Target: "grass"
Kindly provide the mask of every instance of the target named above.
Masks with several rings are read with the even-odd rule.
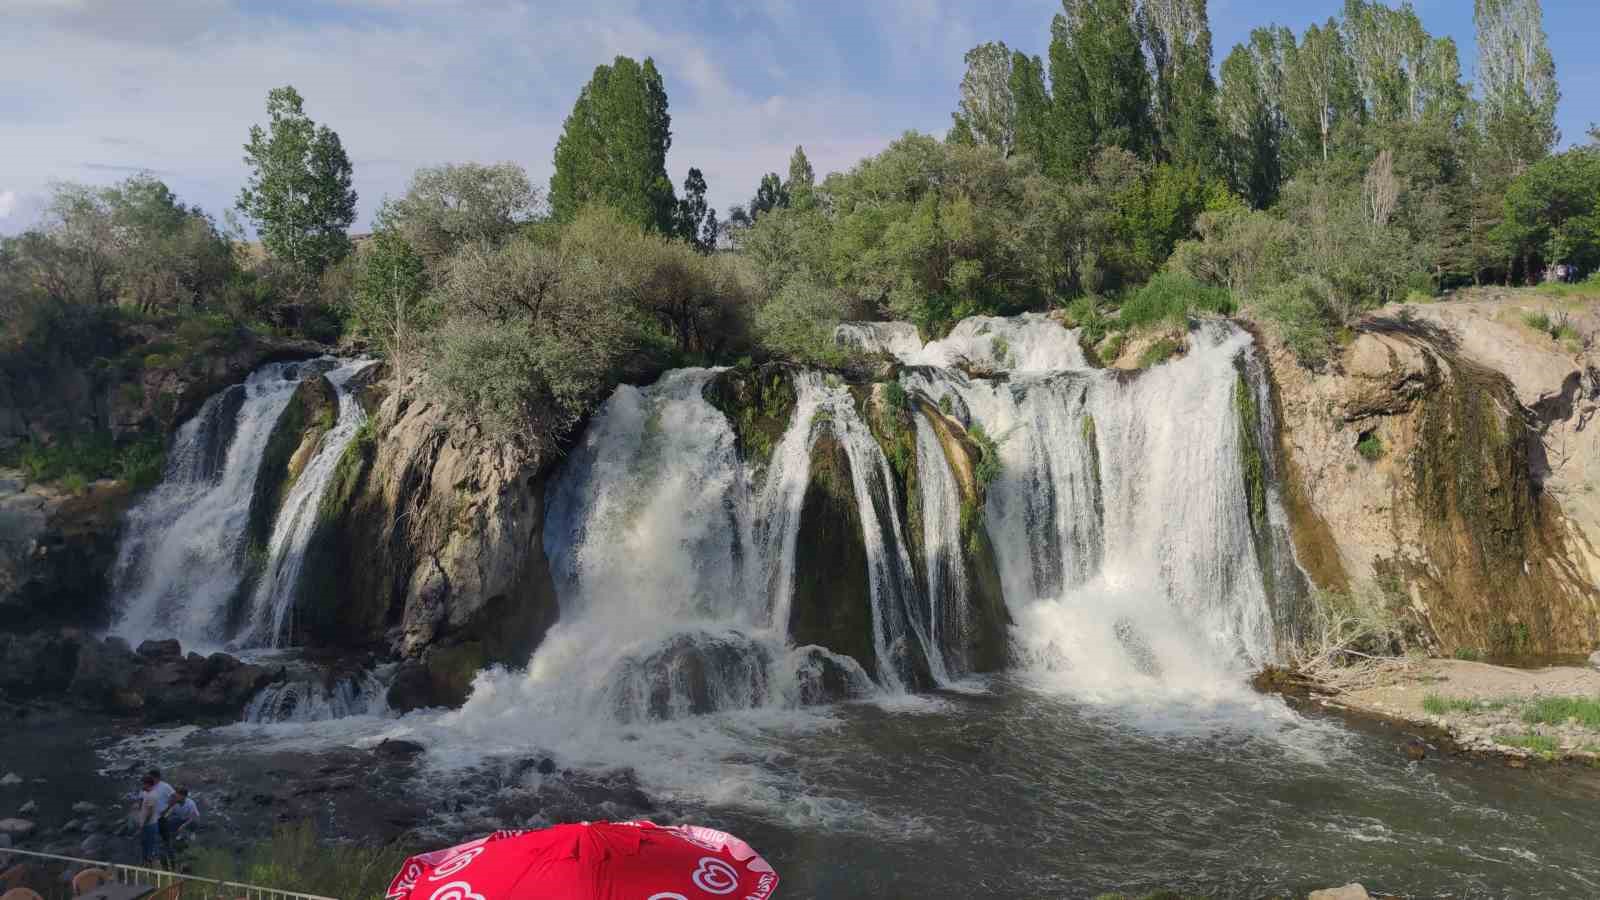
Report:
[[[1577,345],[1582,345],[1582,337],[1578,330],[1573,326],[1565,313],[1558,313],[1554,318],[1542,311],[1523,313],[1522,320],[1523,324],[1534,330],[1545,334],[1554,340]]]
[[[1471,698],[1461,698],[1445,697],[1436,693],[1429,693],[1423,697],[1423,710],[1431,715],[1445,715],[1452,712],[1473,713],[1485,708],[1478,700]]]
[[[1381,439],[1373,432],[1368,432],[1360,437],[1356,447],[1358,453],[1369,462],[1375,462],[1383,456],[1384,448]]]
[[[1569,718],[1576,719],[1579,724],[1587,728],[1600,728],[1600,697],[1541,697],[1526,705],[1522,715],[1523,721],[1532,724],[1564,724]]]
[[[1476,648],[1460,647],[1453,652],[1453,658],[1466,661],[1480,661],[1483,656],[1482,651]]]
[[[1535,289],[1538,293],[1548,296],[1562,298],[1591,298],[1600,297],[1600,273],[1582,282],[1573,283],[1553,282],[1540,283]]]
[[[1001,464],[996,440],[988,435],[981,423],[974,423],[967,433],[980,452],[980,458],[974,468],[974,475],[980,485],[986,487],[997,478],[1001,470]]]
[[[278,827],[271,839],[257,843],[238,856],[216,847],[197,850],[193,862],[194,875],[253,884],[285,890],[356,900],[375,900],[382,897],[393,877],[411,853],[395,845],[377,847],[336,843],[322,839],[310,822]]]
[[[1528,734],[1496,737],[1496,741],[1502,745],[1530,750],[1544,756],[1552,756],[1556,754],[1559,748],[1555,739],[1544,735],[1530,733]]]
[[[1204,284],[1184,274],[1162,271],[1124,301],[1121,308],[1120,323],[1130,330],[1160,325],[1186,327],[1189,316],[1198,313],[1230,315],[1236,311],[1236,305],[1230,293],[1225,289]]]
[[[164,467],[165,451],[163,441],[153,436],[119,444],[106,432],[67,438],[48,444],[25,442],[11,449],[0,462],[21,469],[29,482],[56,483],[76,493],[81,493],[89,483],[102,478],[113,478],[125,481],[137,489],[149,488],[159,481]]]
[[[1162,364],[1178,353],[1180,349],[1179,343],[1171,337],[1161,337],[1146,348],[1140,355],[1138,361],[1138,368],[1148,368]]]

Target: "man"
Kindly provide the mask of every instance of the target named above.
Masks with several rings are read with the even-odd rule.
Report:
[[[158,811],[164,811],[170,804],[175,793],[174,788],[168,783],[163,780],[161,770],[153,768],[147,772],[147,777],[152,778],[156,785],[155,789],[157,793]]]
[[[159,811],[156,787],[159,780],[151,774],[146,774],[141,781],[141,790],[135,816],[135,823],[140,844],[141,864],[147,866],[153,865],[157,857],[157,849],[160,836],[158,823]]]
[[[177,844],[186,839],[200,815],[197,806],[191,798],[187,787],[180,787],[175,792],[173,798],[161,815],[161,835],[163,851],[163,862],[168,869],[176,869]]]

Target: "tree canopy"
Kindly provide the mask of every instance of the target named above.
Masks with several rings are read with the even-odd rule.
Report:
[[[304,112],[302,96],[291,86],[272,89],[267,97],[268,127],[252,126],[244,157],[252,175],[238,197],[237,208],[254,224],[268,252],[286,262],[293,269],[315,278],[349,254],[351,246],[347,231],[356,214],[357,195],[352,186],[352,167],[337,133],[312,121]]]

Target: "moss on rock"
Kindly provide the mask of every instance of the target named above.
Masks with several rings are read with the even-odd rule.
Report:
[[[817,644],[839,654],[851,656],[869,673],[877,672],[868,560],[860,513],[857,507],[849,458],[842,444],[830,433],[824,430],[812,449],[810,478],[801,506],[799,531],[795,552],[795,583],[789,623],[789,638],[797,645]]]
[[[735,367],[720,373],[709,381],[704,390],[704,398],[726,416],[735,434],[738,450],[742,458],[758,466],[765,466],[789,425],[796,403],[796,393],[791,372],[781,365],[769,364],[758,368]]]

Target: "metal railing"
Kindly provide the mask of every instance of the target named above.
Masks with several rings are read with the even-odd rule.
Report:
[[[160,869],[25,850],[0,849],[0,870],[8,868],[19,857],[47,860],[72,866],[100,869],[110,872],[118,884],[150,886],[155,891],[177,884],[181,885],[180,896],[186,900],[240,900],[338,900],[333,898],[255,885],[192,876]]]

